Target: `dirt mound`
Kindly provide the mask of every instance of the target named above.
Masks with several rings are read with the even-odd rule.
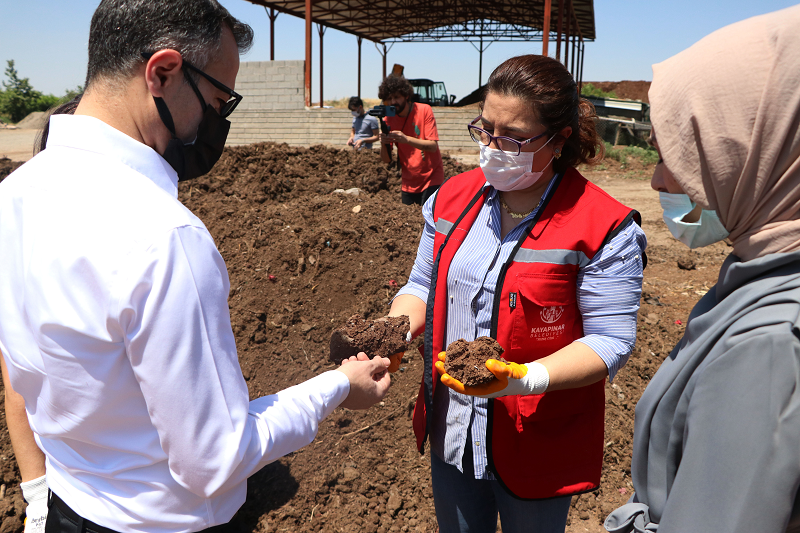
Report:
[[[43,129],[45,122],[48,117],[48,112],[33,112],[28,115],[15,125],[21,129]]]
[[[305,149],[267,143],[228,148],[210,176],[179,184],[179,199],[205,222],[226,262],[231,284],[229,304],[241,365],[252,398],[281,390],[333,367],[328,358],[330,333],[355,313],[372,320],[386,314],[392,296],[407,282],[422,228],[419,206],[401,205],[397,170],[385,168],[375,153],[360,153],[320,146]],[[428,458],[416,451],[410,416],[422,373],[422,357],[412,348],[407,353],[384,402],[365,412],[339,409],[321,424],[318,437],[311,445],[264,468],[248,482],[248,500],[235,519],[234,531],[253,532],[436,531]],[[722,243],[689,255],[695,270],[681,270],[676,262],[688,263],[681,245],[673,242],[668,246],[651,246],[639,326],[639,341],[630,362],[607,389],[605,466],[600,490],[574,498],[568,532],[601,531],[600,523],[607,513],[630,496],[630,461],[634,406],[646,384],[681,334],[688,310],[711,284],[727,249]],[[0,433],[2,483],[6,486],[5,498],[0,500],[1,532],[22,531],[19,477],[6,431]],[[659,214],[644,213],[647,233],[666,232]],[[624,179],[611,165],[596,174],[606,181],[616,179],[625,185],[641,183]],[[444,157],[446,177],[470,169]],[[358,196],[332,192],[353,187],[362,189]],[[0,172],[10,165],[0,160]]]
[[[588,82],[584,81],[584,85],[590,83],[595,87],[603,91],[610,92],[614,92],[618,98],[625,99],[639,100],[649,104],[648,93],[651,81],[630,81],[626,80],[617,82]]]

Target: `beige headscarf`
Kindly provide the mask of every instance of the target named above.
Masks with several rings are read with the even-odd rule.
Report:
[[[706,209],[716,210],[734,245],[734,253],[745,261],[771,253],[800,250],[800,9],[799,5],[730,25],[713,33],[686,50],[653,67],[654,76],[649,95],[654,132],[666,166],[692,200]]]

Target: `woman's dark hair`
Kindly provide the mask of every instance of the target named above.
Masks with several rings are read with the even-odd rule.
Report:
[[[251,27],[239,21],[215,0],[102,0],[92,17],[89,39],[86,87],[100,77],[112,80],[129,76],[143,60],[142,53],[154,52],[164,49],[175,49],[188,61],[202,70],[220,50],[223,25],[227,25],[232,32],[240,52],[244,54],[253,44],[253,31]]]
[[[603,143],[596,131],[594,120],[597,116],[593,105],[587,100],[580,97],[573,77],[562,63],[554,59],[538,55],[525,55],[509,59],[496,68],[489,78],[484,94],[484,102],[487,95],[491,93],[508,96],[514,96],[531,105],[540,123],[547,128],[547,132],[551,135],[556,134],[566,127],[571,127],[572,132],[562,148],[561,157],[553,162],[555,171],[562,172],[581,163],[593,164],[601,160],[604,154]]]
[[[389,75],[380,85],[378,91],[378,97],[383,100],[394,94],[399,93],[407,99],[410,99],[414,93],[413,87],[405,77],[401,76]]]
[[[81,93],[72,99],[52,109],[48,114],[43,128],[37,135],[34,145],[34,155],[42,151],[46,148],[46,145],[49,134],[50,117],[54,115],[65,114],[74,114],[75,111],[79,104],[83,94]]]

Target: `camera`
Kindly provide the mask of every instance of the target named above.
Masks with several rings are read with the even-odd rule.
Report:
[[[383,121],[383,117],[392,117],[396,116],[396,109],[394,106],[378,105],[370,109],[367,113],[371,116],[377,117],[383,134],[388,134],[390,130],[389,126]],[[392,158],[391,154],[392,148],[392,144],[385,144],[390,160]]]
[[[391,117],[396,116],[396,109],[394,106],[378,105],[370,109],[367,113],[371,116],[378,117],[381,129],[384,134],[388,134],[390,130],[388,126],[382,119],[384,117]]]
[[[368,114],[379,118],[396,116],[396,110],[394,106],[379,105],[375,106],[368,111]]]

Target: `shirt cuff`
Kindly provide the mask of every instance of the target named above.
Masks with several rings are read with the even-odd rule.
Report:
[[[424,302],[427,302],[428,294],[429,291],[424,288],[425,287],[418,286],[412,283],[409,283],[400,289],[393,299],[401,295],[408,294],[412,295],[417,297]]]
[[[619,340],[599,335],[588,335],[577,340],[592,349],[603,361],[608,369],[609,377],[609,381],[613,381],[616,374],[628,360],[633,347]]]
[[[329,370],[307,381],[309,387],[323,391],[326,397],[326,407],[324,417],[328,416],[348,397],[350,390],[350,383],[348,377],[342,372],[335,370]]]

